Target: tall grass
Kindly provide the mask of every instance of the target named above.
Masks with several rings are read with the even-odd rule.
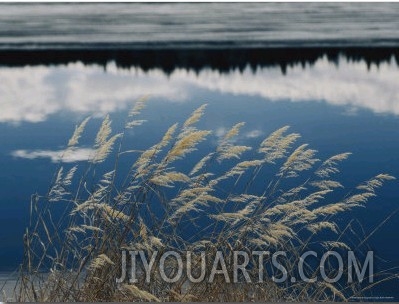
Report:
[[[288,281],[283,284],[276,283],[267,275],[262,283],[228,283],[219,275],[212,284],[205,282],[191,284],[185,274],[177,282],[168,283],[161,279],[155,266],[150,283],[140,276],[136,284],[119,283],[122,250],[142,250],[150,254],[156,250],[160,252],[170,250],[199,252],[203,250],[210,256],[219,250],[225,254],[227,264],[231,263],[234,250],[283,250],[289,253],[285,263],[290,275],[297,271],[300,252],[312,248],[331,250],[361,250],[346,240],[345,235],[352,229],[351,222],[341,226],[336,223],[340,215],[365,205],[383,183],[394,178],[387,174],[380,174],[343,194],[341,182],[334,178],[339,171],[338,165],[349,157],[351,153],[342,153],[323,160],[317,159],[317,152],[306,144],[298,145],[299,134],[289,132],[289,127],[285,126],[273,132],[256,147],[237,145],[235,139],[245,123],[236,123],[222,138],[215,149],[192,162],[194,152],[200,143],[209,139],[211,131],[198,129],[197,124],[206,110],[206,105],[200,107],[181,124],[173,124],[153,146],[143,151],[136,150],[126,137],[128,129],[140,127],[145,121],[137,118],[145,106],[146,100],[139,100],[129,114],[124,129],[117,133],[113,132],[111,119],[106,115],[93,142],[93,153],[86,163],[65,165],[61,162],[47,193],[43,195],[35,194],[31,200],[31,221],[24,237],[24,257],[15,294],[17,301],[181,301],[320,300],[347,300],[349,296],[361,294],[363,285],[355,283],[344,285],[340,283]],[[76,127],[63,157],[77,148],[89,118]],[[313,265],[305,265],[310,274],[319,270]],[[120,160],[129,157],[132,161],[129,168]],[[206,260],[206,268],[211,269],[213,260]],[[111,169],[105,165],[107,160],[113,160]],[[257,276],[257,267],[247,270]],[[327,272],[333,273],[337,270],[331,265]],[[194,266],[202,262],[194,256]],[[269,258],[265,258],[265,265],[272,263]]]

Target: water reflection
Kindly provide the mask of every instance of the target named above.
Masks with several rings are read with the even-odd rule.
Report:
[[[62,162],[67,163],[73,163],[81,161],[85,161],[89,159],[94,155],[95,151],[94,149],[86,148],[74,148],[76,149],[60,150],[16,150],[11,153],[13,157],[29,159],[46,158],[50,159],[54,163]]]
[[[283,75],[279,65],[254,69],[249,65],[243,69],[236,68],[227,73],[209,68],[197,70],[176,67],[169,74],[160,69],[152,68],[147,71],[142,67],[126,69],[118,68],[117,63],[109,63],[105,67],[95,64],[71,63],[64,65],[5,67],[0,68],[0,197],[0,238],[2,242],[0,253],[0,271],[14,270],[20,262],[22,250],[22,237],[29,214],[29,199],[32,193],[46,193],[55,165],[61,155],[63,162],[85,161],[94,153],[90,148],[102,119],[96,117],[91,120],[78,148],[66,154],[64,148],[73,131],[74,124],[87,115],[101,116],[110,111],[115,132],[123,123],[127,111],[139,97],[149,94],[153,96],[141,118],[149,121],[144,126],[133,130],[126,141],[127,149],[146,149],[159,141],[164,131],[175,122],[181,123],[199,104],[209,103],[201,128],[214,131],[208,142],[192,155],[193,162],[199,155],[213,149],[217,142],[231,126],[240,121],[247,121],[236,143],[256,147],[271,132],[287,124],[291,125],[293,131],[303,135],[303,143],[310,143],[312,147],[320,150],[320,158],[324,159],[334,154],[349,151],[355,155],[344,164],[341,180],[348,190],[371,176],[383,172],[399,177],[397,152],[399,148],[398,108],[399,90],[397,83],[399,70],[394,60],[368,67],[365,61],[350,62],[340,57],[337,65],[324,56],[312,64],[297,64],[291,67]],[[367,229],[377,227],[397,206],[396,202],[399,196],[397,182],[382,191],[369,207],[352,216],[361,219]],[[385,226],[370,240],[372,248],[379,248],[394,266],[398,265],[397,246],[388,246],[399,242],[395,228],[399,223],[397,217],[390,226]],[[121,168],[129,168],[132,160],[138,155],[132,153],[121,156]],[[262,176],[258,182],[263,185],[266,180]],[[387,113],[383,117],[374,113]]]
[[[227,94],[261,97],[267,101],[322,102],[338,106],[346,106],[346,112],[354,114],[357,108],[367,109],[377,113],[399,114],[399,88],[396,83],[399,78],[399,70],[394,60],[369,67],[363,62],[348,62],[341,58],[337,66],[325,57],[316,61],[314,65],[303,68],[300,64],[289,68],[286,75],[283,75],[278,67],[260,68],[254,71],[248,66],[242,72],[238,69],[225,73],[209,69],[203,69],[197,73],[192,70],[176,69],[168,75],[158,68],[145,71],[141,68],[121,69],[113,63],[109,63],[105,69],[96,65],[85,66],[81,63],[46,67],[42,66],[31,66],[15,68],[4,67],[0,69],[0,122],[12,123],[45,121],[50,115],[65,111],[76,113],[101,115],[105,113],[110,113],[127,108],[139,97],[145,95],[162,98],[166,102],[186,102],[192,97],[193,93],[202,90]]]

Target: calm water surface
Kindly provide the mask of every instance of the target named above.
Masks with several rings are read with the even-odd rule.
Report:
[[[150,45],[157,46],[190,44],[197,47],[203,45],[259,46],[320,45],[351,45],[355,44],[367,46],[374,45],[397,45],[399,40],[399,3],[310,3],[304,5],[300,3],[177,3],[88,3],[84,4],[42,3],[29,4],[1,3],[0,8],[0,48],[9,48],[13,46],[32,48],[47,46],[66,47],[79,47],[83,45],[107,45],[111,47],[117,44],[129,46]]]
[[[46,191],[58,158],[77,123],[90,114],[93,118],[81,148],[64,161],[86,160],[90,152],[89,147],[97,127],[105,114],[110,113],[116,128],[122,124],[128,110],[138,98],[148,94],[150,101],[142,116],[149,121],[129,135],[132,145],[138,148],[144,148],[154,144],[165,130],[176,121],[181,122],[194,109],[204,103],[209,103],[202,125],[215,131],[209,145],[215,144],[228,128],[237,122],[243,121],[247,123],[238,141],[250,145],[256,145],[273,130],[285,125],[290,125],[293,131],[301,133],[305,142],[318,149],[320,158],[347,151],[353,152],[351,159],[345,162],[340,178],[349,188],[378,173],[385,172],[399,176],[399,115],[399,87],[396,80],[399,76],[397,64],[393,61],[368,68],[364,62],[351,63],[342,58],[337,66],[325,59],[320,59],[312,67],[292,66],[284,76],[278,67],[260,68],[255,71],[248,68],[243,71],[233,70],[227,73],[206,69],[197,72],[177,68],[170,75],[156,69],[144,72],[141,68],[119,69],[111,62],[105,68],[94,65],[84,65],[78,62],[65,65],[12,68],[0,67],[0,139],[1,143],[0,162],[1,253],[0,270],[11,270],[17,266],[21,255],[21,237],[27,219],[30,194],[38,191],[42,193]],[[358,215],[369,231],[398,206],[399,190],[395,182],[387,184],[365,210],[358,211]],[[383,227],[370,242],[386,259],[399,262],[396,249],[391,246],[399,241],[395,226],[399,219],[394,219]]]

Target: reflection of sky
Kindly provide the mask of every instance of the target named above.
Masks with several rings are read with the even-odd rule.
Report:
[[[108,64],[105,70],[99,66],[85,66],[80,63],[70,64],[66,66],[10,68],[0,68],[0,122],[36,122],[43,121],[50,115],[65,111],[76,113],[89,113],[93,111],[101,114],[124,109],[140,96],[149,94],[173,102],[189,101],[193,90],[199,89],[226,94],[259,96],[267,100],[280,101],[324,101],[332,105],[348,105],[348,114],[359,108],[369,109],[377,113],[399,114],[399,87],[396,82],[399,77],[399,70],[394,62],[381,64],[378,68],[373,65],[369,71],[363,62],[352,63],[341,60],[339,67],[324,59],[316,62],[314,66],[303,69],[300,64],[288,69],[287,75],[282,75],[279,68],[260,68],[255,71],[249,69],[227,73],[210,70],[203,70],[197,74],[192,71],[178,69],[168,75],[156,69],[145,72],[139,68],[128,70],[117,69],[114,64]]]
[[[41,193],[46,191],[56,165],[52,163],[62,154],[76,122],[93,113],[98,114],[89,122],[87,131],[81,138],[82,145],[64,158],[65,162],[87,159],[93,151],[89,149],[100,122],[99,116],[110,111],[115,131],[121,124],[120,118],[126,116],[126,111],[138,97],[150,94],[150,101],[141,118],[149,121],[141,127],[133,130],[126,141],[127,149],[144,149],[156,143],[168,127],[177,121],[182,122],[196,107],[205,102],[209,104],[199,127],[215,131],[209,141],[201,144],[199,151],[193,153],[191,160],[196,159],[212,146],[231,126],[240,121],[247,121],[236,143],[254,146],[275,129],[288,124],[292,126],[292,130],[303,135],[301,143],[306,142],[320,151],[319,157],[324,158],[337,153],[349,151],[354,155],[342,165],[342,173],[337,177],[350,189],[359,182],[381,172],[386,172],[399,177],[399,140],[399,88],[397,84],[399,70],[395,64],[383,64],[377,69],[374,65],[369,72],[365,64],[341,62],[338,67],[325,60],[319,60],[314,66],[303,69],[299,65],[289,69],[285,77],[278,68],[263,68],[254,72],[248,69],[243,72],[220,73],[216,71],[204,70],[198,73],[182,70],[176,70],[168,76],[159,70],[151,70],[147,73],[139,69],[122,70],[109,63],[106,70],[97,66],[85,66],[79,63],[62,66],[42,66],[19,68],[0,68],[0,271],[16,267],[21,252],[22,236],[28,213],[30,195],[37,191]],[[399,197],[397,181],[384,187],[366,209],[358,211],[356,217],[360,218],[367,231],[371,231],[396,207]],[[397,256],[398,248],[389,245],[398,243],[397,227],[399,219],[395,219],[369,240],[373,248],[379,248],[380,256],[399,264]],[[129,168],[128,154],[122,159]],[[258,184],[267,184],[261,177]],[[386,113],[395,115],[374,115],[377,113]]]

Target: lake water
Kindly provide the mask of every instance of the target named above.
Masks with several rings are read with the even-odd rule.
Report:
[[[212,148],[231,125],[244,120],[246,124],[237,140],[241,144],[255,146],[273,131],[285,125],[302,135],[301,141],[318,150],[320,159],[342,152],[353,152],[351,158],[343,163],[339,180],[350,190],[359,183],[381,172],[399,177],[399,87],[398,48],[399,4],[308,4],[285,4],[112,4],[67,5],[63,4],[0,4],[0,272],[9,272],[17,269],[22,257],[22,235],[28,222],[30,195],[36,192],[45,193],[57,166],[56,162],[77,124],[90,114],[92,118],[81,145],[65,162],[86,160],[93,137],[104,115],[110,114],[116,128],[121,126],[128,111],[140,97],[149,96],[148,105],[141,116],[149,122],[127,134],[133,148],[140,149],[153,145],[171,124],[183,121],[198,105],[209,104],[200,126],[215,131],[207,144],[200,147],[200,152]],[[359,220],[367,234],[399,207],[399,184],[395,181],[385,185],[364,209],[350,215]],[[378,255],[377,268],[399,266],[398,214],[381,227],[367,242]],[[375,295],[399,298],[397,280],[382,286]]]
[[[103,4],[88,3],[79,5],[49,4],[35,3],[37,4],[0,4],[0,43],[2,48],[17,47],[39,47],[43,45],[61,47],[77,47],[88,44],[113,46],[117,44],[136,47],[144,45],[163,46],[179,46],[189,44],[194,47],[209,45],[217,46],[224,45],[238,46],[249,45],[255,46],[264,45],[270,46],[307,45],[351,45],[355,42],[367,47],[371,44],[386,45],[397,45],[398,41],[399,14],[397,3],[387,3],[376,5],[372,3],[310,3],[306,5],[299,3],[250,4],[236,3],[191,4],[183,3],[143,3],[127,4],[123,3]]]

